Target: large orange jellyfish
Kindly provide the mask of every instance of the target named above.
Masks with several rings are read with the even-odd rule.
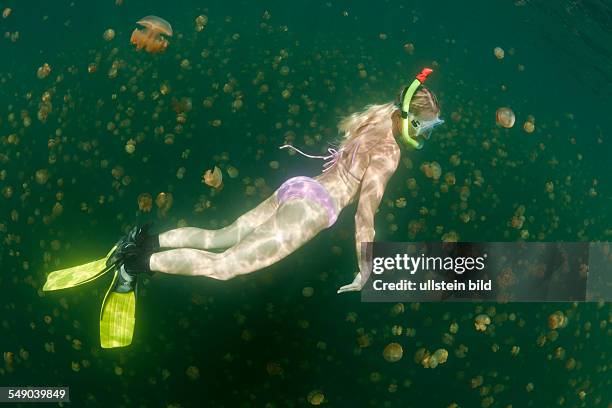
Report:
[[[496,112],[496,121],[499,126],[506,128],[512,128],[515,122],[515,115],[513,111],[509,108],[505,107],[500,107]]]
[[[136,23],[144,27],[144,30],[135,29],[132,34],[130,42],[135,45],[137,50],[144,49],[150,53],[164,52],[168,45],[168,41],[161,35],[173,36],[172,28],[169,22],[157,16],[146,16]]]

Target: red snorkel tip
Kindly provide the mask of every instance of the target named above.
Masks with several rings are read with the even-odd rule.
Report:
[[[429,68],[424,68],[417,76],[416,74],[416,79],[420,81],[419,82],[423,83],[427,79],[428,75],[432,73],[433,71],[433,69]]]

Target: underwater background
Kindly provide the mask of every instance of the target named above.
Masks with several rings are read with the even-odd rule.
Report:
[[[377,241],[608,241],[612,235],[611,128],[612,64],[612,4],[608,1],[206,1],[2,1],[0,87],[0,352],[0,386],[35,385],[71,386],[72,407],[286,407],[318,405],[342,407],[612,407],[612,308],[610,303],[361,303],[359,293],[335,294],[355,273],[353,205],[344,210],[337,223],[292,255],[270,268],[225,282],[157,274],[140,281],[134,342],[126,349],[101,350],[98,335],[98,311],[110,277],[67,291],[43,293],[41,288],[49,271],[100,258],[129,227],[152,220],[158,232],[186,225],[207,228],[223,227],[267,197],[289,176],[319,174],[321,163],[278,150],[284,142],[318,155],[338,139],[336,125],[340,118],[373,103],[388,103],[426,65],[435,69],[426,85],[438,96],[444,121],[421,151],[405,151],[400,167],[389,184],[376,219]],[[139,19],[153,13],[171,22],[174,32],[164,53],[137,52],[128,40]],[[517,117],[510,130],[495,125],[496,109],[509,106]],[[223,187],[214,189],[202,182],[203,173],[216,165],[223,172]],[[431,368],[423,358],[440,349],[448,351],[447,361]],[[485,314],[491,319],[484,331],[475,328],[475,317]],[[565,323],[551,326],[549,317],[556,313]],[[503,48],[504,58],[496,58],[494,47]]]

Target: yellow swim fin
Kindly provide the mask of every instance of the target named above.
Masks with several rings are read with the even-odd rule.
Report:
[[[68,288],[84,284],[94,280],[101,276],[110,270],[112,267],[107,267],[106,263],[115,250],[116,246],[109,251],[106,257],[101,259],[77,266],[51,272],[47,277],[47,280],[43,288],[43,291],[50,291]]]
[[[114,276],[102,304],[100,315],[100,342],[102,348],[110,348],[123,347],[131,345],[135,323],[136,289],[126,293],[120,293],[113,291],[120,272],[117,268],[113,268],[114,272]]]
[[[133,286],[127,286],[117,285],[120,271],[117,265],[106,265],[113,255],[117,246],[114,246],[104,258],[81,265],[52,272],[47,276],[47,280],[43,288],[44,291],[51,291],[73,287],[90,282],[111,271],[115,274],[102,302],[100,314],[100,341],[103,348],[125,347],[131,344],[135,323],[136,287],[137,280],[133,282]],[[123,293],[116,292],[116,286],[120,287],[120,290],[130,290]]]

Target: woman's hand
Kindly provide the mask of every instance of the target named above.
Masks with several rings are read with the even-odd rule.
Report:
[[[362,283],[362,277],[360,272],[358,272],[353,281],[353,282],[347,285],[340,287],[337,292],[338,294],[340,293],[352,291],[360,291],[362,288],[364,283]]]

